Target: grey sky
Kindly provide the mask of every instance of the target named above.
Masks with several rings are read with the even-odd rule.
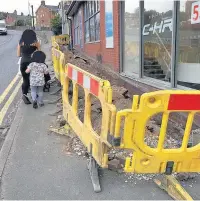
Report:
[[[5,0],[4,3],[1,4],[0,11],[11,12],[13,12],[16,8],[19,13],[21,12],[25,12],[23,13],[28,14],[28,0]],[[161,12],[165,12],[172,9],[172,4],[173,0],[145,0],[145,5],[148,5],[148,8],[157,10]],[[134,10],[138,5],[138,1],[136,0],[124,0],[127,2],[126,7],[126,11],[131,12],[135,11]],[[30,4],[34,6],[34,10],[35,10],[39,7],[41,0],[29,0]],[[45,0],[46,4],[51,5],[59,5],[57,4],[61,1],[59,0]],[[187,0],[181,0],[181,9],[184,9],[185,1]],[[4,0],[0,0],[2,1]]]
[[[28,0],[0,0],[0,1],[4,1],[3,2],[2,4],[1,2],[0,11],[11,12],[12,12],[16,9],[18,12],[18,13],[22,12],[26,14],[28,14]],[[39,6],[41,2],[41,0],[29,0],[30,4],[34,6],[34,10],[36,10]],[[45,1],[47,5],[59,5],[57,4],[61,1],[59,0],[47,0]]]
[[[173,6],[173,0],[145,0],[145,8],[147,8],[149,10],[155,10],[159,12],[165,12],[171,10],[172,10]],[[126,12],[134,12],[135,8],[137,8],[139,5],[139,0],[125,0],[126,4]],[[182,12],[185,8],[185,4],[186,0],[180,0],[180,5]]]

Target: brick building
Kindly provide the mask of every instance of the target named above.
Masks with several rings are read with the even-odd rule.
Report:
[[[14,26],[16,22],[16,16],[13,14],[8,14],[6,18],[6,23],[9,27],[9,25],[12,26],[13,25]]]
[[[46,6],[45,1],[41,1],[41,5],[39,7],[36,11],[36,27],[41,27],[50,28],[51,26],[51,20],[57,15],[58,11],[58,6],[47,5]]]
[[[31,24],[31,16],[27,15],[24,15],[22,12],[19,16],[16,10],[12,13],[4,13],[4,17],[1,19],[5,19],[7,27],[8,26],[15,26],[19,24],[21,25],[19,26],[30,26]]]
[[[96,1],[72,1],[67,13],[68,18],[71,18],[72,23],[71,28],[73,46],[78,50],[95,59],[109,67],[114,71],[120,74],[120,78],[126,81],[130,86],[129,88],[138,93],[143,93],[148,91],[152,91],[160,89],[171,89],[175,88],[182,89],[200,89],[200,81],[199,77],[200,71],[200,19],[196,17],[198,9],[200,9],[200,3],[186,0],[180,1],[162,1],[159,5],[157,0],[146,0],[142,1],[138,0],[114,1],[111,0],[103,1],[94,0]]]
[[[84,3],[80,1],[75,2],[74,0],[71,5],[68,11],[68,16],[73,16],[73,35],[74,46],[80,50],[84,51],[87,54],[95,58],[101,62],[111,65],[115,71],[119,72],[119,30],[118,28],[119,24],[119,14],[118,16],[119,9],[119,5],[117,1],[114,1],[113,4],[114,15],[118,17],[113,18],[113,29],[111,35],[115,35],[112,37],[110,47],[106,48],[106,37],[105,14],[105,1],[88,1]],[[78,6],[78,9],[74,9]],[[112,27],[112,22],[111,25]]]

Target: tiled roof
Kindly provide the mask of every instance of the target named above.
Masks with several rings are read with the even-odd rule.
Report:
[[[53,11],[58,11],[58,6],[46,5],[44,6]]]

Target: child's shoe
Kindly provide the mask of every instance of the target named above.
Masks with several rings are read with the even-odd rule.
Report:
[[[42,107],[44,106],[44,103],[39,103],[39,106]]]
[[[33,104],[33,108],[35,109],[39,108],[38,107],[37,101],[34,101]]]

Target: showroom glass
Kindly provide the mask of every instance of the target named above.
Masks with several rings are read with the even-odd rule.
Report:
[[[139,0],[126,0],[125,3],[124,23],[124,38],[125,42],[124,47],[124,55],[123,72],[126,74],[137,73],[138,75],[139,69],[139,28],[140,24],[139,9]]]
[[[178,45],[179,53],[179,62],[177,68],[177,83],[180,85],[200,90],[200,22],[198,19],[200,15],[199,11],[200,7],[200,6],[199,2],[195,1],[189,1],[183,0],[185,1],[180,1],[179,22],[179,47]]]
[[[144,51],[144,76],[165,81],[170,82],[171,74],[171,58],[172,36],[172,19],[173,1],[153,1],[145,0],[144,3],[144,25],[143,29]]]

